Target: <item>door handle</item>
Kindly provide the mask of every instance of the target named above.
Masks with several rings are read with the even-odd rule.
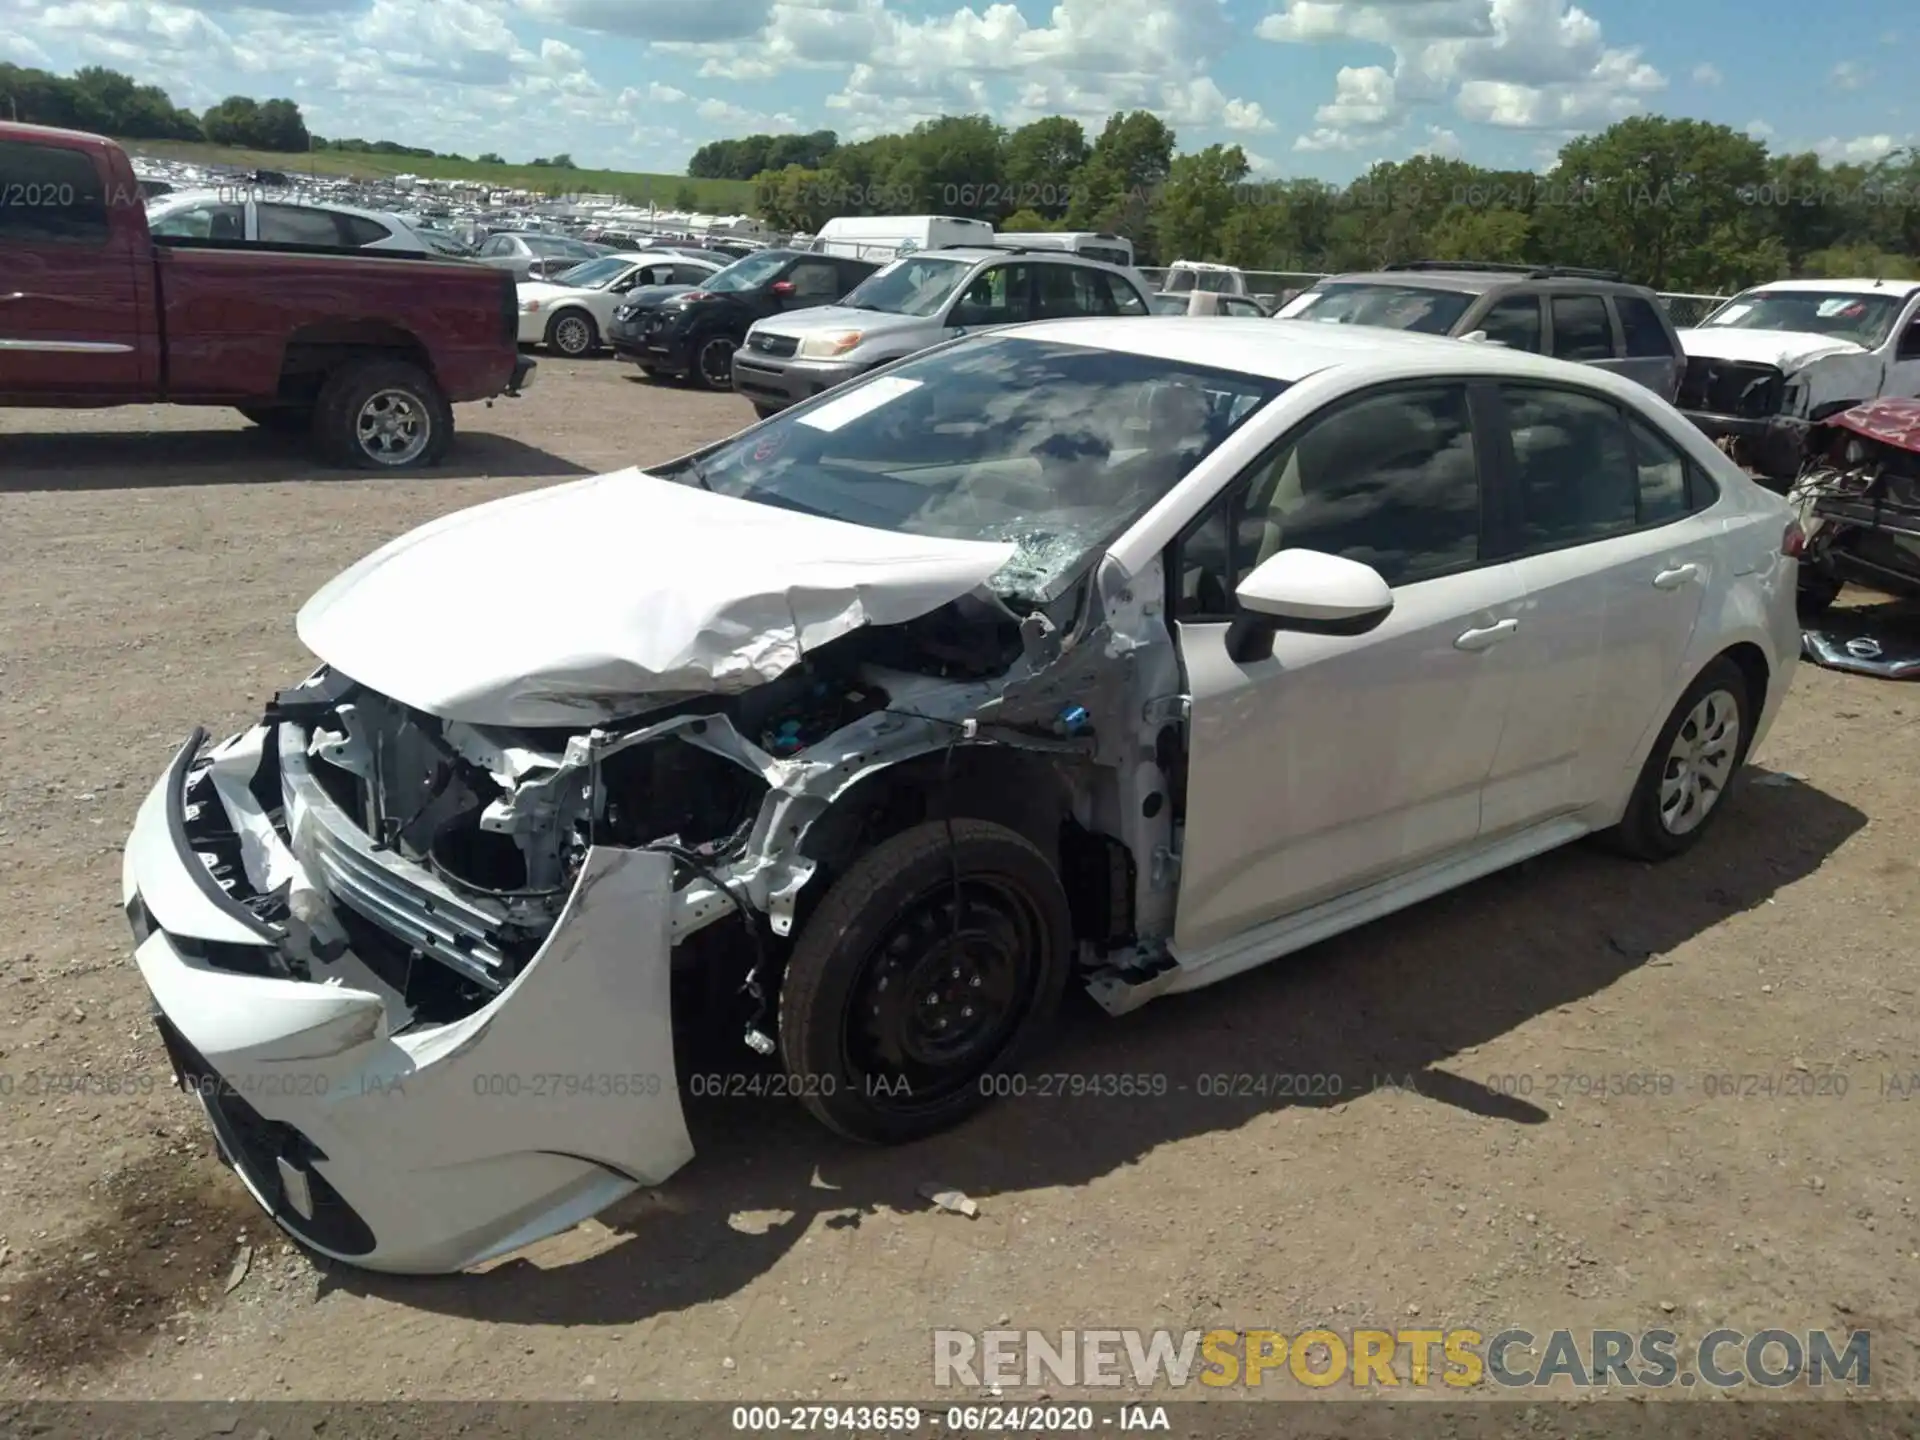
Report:
[[[1700,569],[1696,564],[1686,563],[1660,572],[1654,577],[1653,584],[1658,588],[1665,590],[1675,590],[1697,578]]]
[[[1482,651],[1488,649],[1517,632],[1518,620],[1509,618],[1487,627],[1470,629],[1458,636],[1454,643],[1455,648],[1465,651]]]

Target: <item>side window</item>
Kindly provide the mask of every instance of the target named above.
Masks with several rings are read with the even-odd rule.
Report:
[[[371,245],[387,239],[393,234],[389,227],[365,217],[336,213],[336,218],[341,236],[346,245],[356,248]]]
[[[336,248],[342,245],[341,233],[335,212],[313,208],[264,203],[259,206],[259,237],[262,242]]]
[[[1103,280],[1103,272],[1058,263],[1037,265],[1039,296],[1036,318],[1063,318],[1111,315],[1117,313]]]
[[[495,235],[488,238],[478,252],[481,257],[494,257],[508,254],[508,243],[503,237]]]
[[[0,243],[32,245],[49,243],[103,246],[110,235],[104,188],[91,156],[83,151],[12,141],[0,141]]]
[[[975,276],[951,311],[949,324],[974,326],[1022,323],[1032,318],[1030,295],[1031,267],[1026,265],[994,265]]]
[[[1539,297],[1535,295],[1516,295],[1497,301],[1475,327],[1485,331],[1489,340],[1498,342],[1509,348],[1538,354],[1541,349],[1542,326]]]
[[[1670,443],[1637,417],[1628,420],[1637,477],[1638,519],[1642,525],[1656,525],[1681,517],[1689,512],[1687,464],[1684,456]]]
[[[1670,358],[1676,353],[1653,303],[1640,296],[1625,294],[1617,294],[1612,298],[1622,327],[1626,356],[1634,358]]]
[[[1632,530],[1638,521],[1640,482],[1622,414],[1610,402],[1570,391],[1506,384],[1500,387],[1511,435],[1521,514],[1522,549],[1536,551],[1601,539]]]
[[[1920,313],[1916,315],[1902,330],[1896,349],[1895,359],[1902,362],[1907,361],[1920,360]]]
[[[1371,564],[1394,587],[1411,584],[1474,566],[1480,555],[1481,497],[1470,414],[1464,386],[1433,385],[1389,391],[1343,406],[1311,426],[1229,489],[1181,544],[1174,572],[1180,581],[1176,610],[1183,619],[1232,614],[1236,587],[1255,567],[1283,549],[1305,547]]]
[[[1555,295],[1550,298],[1553,333],[1553,355],[1571,361],[1590,361],[1611,359],[1615,356],[1611,325],[1604,300],[1599,295]]]
[[[700,286],[711,274],[716,272],[695,264],[677,264],[672,267],[670,278],[658,283],[668,283]]]
[[[839,294],[837,269],[831,262],[807,260],[796,263],[788,277],[793,285],[796,297],[811,299],[831,299]]]
[[[1147,302],[1133,285],[1122,276],[1100,271],[1097,277],[1107,288],[1113,307],[1111,313],[1116,315],[1135,316],[1149,313]]]
[[[191,238],[224,241],[243,241],[245,237],[244,209],[240,204],[207,203],[188,207],[168,216],[150,227],[152,233],[163,238]]]

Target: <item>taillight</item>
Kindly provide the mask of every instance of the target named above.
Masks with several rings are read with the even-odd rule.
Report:
[[[1785,557],[1798,559],[1805,553],[1807,535],[1797,518],[1787,525],[1781,543],[1781,552]]]

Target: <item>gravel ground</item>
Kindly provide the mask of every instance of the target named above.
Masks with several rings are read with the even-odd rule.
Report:
[[[1076,1011],[1047,1071],[1168,1077],[1157,1098],[1010,1098],[948,1136],[891,1152],[859,1151],[831,1139],[783,1100],[689,1101],[698,1159],[666,1186],[475,1276],[405,1281],[315,1265],[283,1242],[213,1159],[200,1116],[168,1083],[118,905],[119,846],[143,792],[194,723],[226,734],[309,666],[291,626],[298,603],[337,569],[412,524],[502,493],[681,453],[752,418],[739,399],[639,384],[614,363],[546,364],[526,398],[463,409],[451,464],[417,479],[347,478],[314,469],[302,449],[216,410],[0,413],[0,1168],[0,1395],[276,1399],[896,1398],[931,1394],[931,1330],[1085,1326],[1606,1328],[1872,1330],[1872,1392],[1914,1398],[1920,1255],[1913,1162],[1920,1076],[1913,933],[1920,690],[1803,667],[1776,729],[1712,838],[1681,861],[1651,869],[1576,846],[1224,985],[1116,1020]],[[973,1220],[933,1210],[915,1192],[929,1179],[963,1188],[981,1204]],[[1202,1076],[1325,1076],[1305,1099],[1250,1080],[1223,1097]]]

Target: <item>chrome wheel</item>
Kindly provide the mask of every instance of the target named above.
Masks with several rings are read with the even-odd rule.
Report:
[[[1688,834],[1702,824],[1728,786],[1735,767],[1741,735],[1739,704],[1727,690],[1713,690],[1699,700],[1674,735],[1661,777],[1658,809],[1662,827],[1675,836]]]
[[[576,358],[584,355],[591,349],[593,337],[592,328],[585,317],[575,314],[562,317],[554,323],[551,342],[555,350],[566,356]]]
[[[731,339],[715,338],[708,341],[702,348],[699,355],[698,367],[701,379],[708,386],[715,389],[732,389],[731,358],[735,348]]]
[[[432,420],[426,408],[418,397],[404,390],[384,389],[374,393],[361,406],[356,423],[356,440],[366,455],[380,465],[396,466],[410,464],[425,451],[432,439]]]

